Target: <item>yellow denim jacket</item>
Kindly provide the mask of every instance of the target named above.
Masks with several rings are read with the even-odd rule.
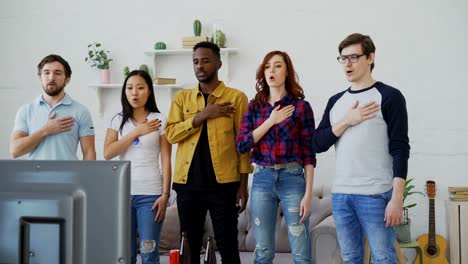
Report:
[[[219,183],[228,183],[240,180],[240,173],[250,173],[254,170],[249,159],[251,153],[241,154],[237,152],[235,139],[238,132],[243,115],[247,108],[248,104],[247,96],[243,92],[226,86],[222,81],[217,88],[209,95],[208,100],[215,96],[217,104],[227,102],[231,102],[236,109],[235,113],[228,117],[222,117],[207,120],[208,138],[212,161],[216,178]],[[174,96],[167,120],[165,131],[169,143],[173,144],[178,143],[176,158],[174,180],[175,183],[184,184],[187,182],[189,169],[191,164],[195,149],[199,140],[203,124],[195,129],[192,124],[194,116],[200,112],[205,108],[205,100],[198,86],[194,88],[180,91]]]

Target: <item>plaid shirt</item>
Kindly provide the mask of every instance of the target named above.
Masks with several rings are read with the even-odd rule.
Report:
[[[305,100],[292,98],[287,95],[272,106],[266,102],[262,102],[260,109],[251,101],[248,106],[248,110],[243,117],[238,135],[236,139],[237,148],[241,154],[252,150],[251,161],[259,165],[268,166],[276,164],[283,164],[293,162],[297,162],[303,166],[309,164],[316,165],[315,153],[312,148],[313,137],[315,129],[315,124],[313,111],[309,103]],[[270,128],[266,134],[255,144],[252,134],[255,129],[268,119],[272,111],[279,103],[281,106],[294,105],[295,110],[292,116],[280,123]]]

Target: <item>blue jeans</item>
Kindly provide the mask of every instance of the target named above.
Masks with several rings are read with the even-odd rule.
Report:
[[[275,233],[276,219],[278,211],[278,205],[280,201],[285,219],[288,226],[288,236],[291,247],[292,255],[295,263],[312,263],[311,250],[311,242],[309,230],[309,219],[300,225],[300,203],[305,193],[305,181],[303,168],[299,166],[295,166],[277,170],[271,168],[267,168],[257,165],[254,175],[251,193],[251,204],[252,218],[254,229],[254,236],[256,241],[255,256],[254,264],[272,264],[275,253]]]
[[[142,261],[142,264],[160,264],[159,253],[159,249],[160,235],[162,227],[162,224],[155,221],[157,210],[152,211],[151,209],[154,203],[160,196],[158,195],[131,195],[131,238],[132,240],[130,244],[131,250],[131,263],[134,264],[136,263],[137,244],[136,239],[136,233],[138,229],[140,244],[140,253]]]
[[[374,195],[361,195],[334,193],[332,195],[332,209],[337,231],[338,240],[344,264],[362,264],[364,260],[364,233],[369,242],[373,263],[385,264],[390,263],[397,263],[396,256],[396,252],[394,247],[395,235],[393,227],[386,227],[384,219],[385,211],[386,207],[392,196],[392,190],[385,193]]]

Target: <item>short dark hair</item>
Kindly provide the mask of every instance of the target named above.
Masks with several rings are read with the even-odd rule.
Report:
[[[70,66],[68,62],[60,56],[55,54],[50,54],[41,60],[37,67],[38,67],[38,75],[41,75],[41,72],[45,64],[57,61],[58,62],[64,67],[65,74],[66,78],[70,78],[72,73],[71,67]]]
[[[342,50],[347,47],[351,45],[357,44],[361,44],[362,49],[363,53],[367,58],[371,53],[375,53],[376,48],[372,40],[368,35],[364,35],[359,33],[353,33],[347,37],[339,44],[338,48],[340,55],[342,51]],[[371,71],[372,71],[375,65],[373,62],[371,65]]]
[[[193,48],[194,53],[198,48],[207,48],[212,50],[215,55],[216,55],[218,59],[221,59],[220,52],[220,50],[219,46],[214,43],[207,41],[197,43]]]

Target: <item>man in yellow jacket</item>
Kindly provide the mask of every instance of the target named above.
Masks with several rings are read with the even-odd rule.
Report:
[[[188,235],[191,254],[191,263],[196,264],[200,262],[200,254],[205,219],[207,211],[209,210],[215,234],[217,247],[220,252],[223,263],[232,263],[239,264],[237,217],[245,208],[248,200],[247,185],[248,173],[252,172],[252,167],[249,160],[249,154],[239,154],[236,149],[235,140],[243,114],[247,108],[248,100],[245,94],[238,90],[225,86],[223,82],[218,80],[218,71],[222,65],[219,47],[212,42],[201,42],[193,47],[193,68],[199,83],[195,88],[180,91],[174,97],[168,117],[166,127],[166,134],[168,141],[172,144],[178,143],[173,188],[177,193],[177,202],[181,231]]]

